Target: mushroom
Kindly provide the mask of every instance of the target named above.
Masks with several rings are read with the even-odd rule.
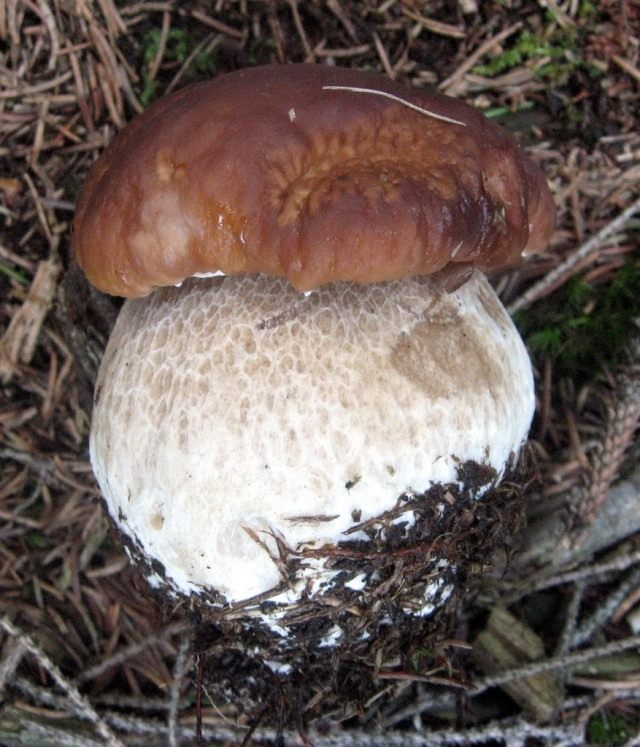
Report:
[[[335,562],[382,543],[416,545],[421,517],[415,502],[432,494],[433,516],[443,514],[453,491],[469,489],[479,498],[509,470],[528,432],[534,405],[532,370],[522,340],[484,275],[518,263],[523,253],[544,248],[554,225],[553,205],[543,175],[506,132],[460,101],[405,87],[377,75],[313,64],[250,68],[188,87],[157,102],[125,128],[92,168],[78,204],[73,245],[77,260],[97,289],[127,297],[105,352],[96,390],[90,445],[92,465],[112,517],[142,557],[152,560],[151,583],[266,618],[265,599],[280,609],[340,589],[357,596],[375,579],[369,564]],[[438,580],[454,567],[446,558],[424,556],[419,600],[403,599],[406,614],[427,615],[447,596],[449,585]],[[465,487],[464,465],[483,465],[487,478]]]

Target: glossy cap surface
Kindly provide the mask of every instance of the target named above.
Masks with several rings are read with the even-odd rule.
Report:
[[[472,265],[490,273],[518,262],[522,252],[544,248],[555,223],[553,205],[543,174],[507,132],[464,103],[441,95],[408,88],[379,75],[341,68],[303,64],[259,67],[242,70],[191,86],[158,101],[126,127],[92,167],[78,204],[73,241],[75,256],[93,284],[105,292],[134,298],[200,273],[262,273],[286,278],[300,291],[338,280],[371,283],[436,272],[453,263]],[[363,91],[330,89],[326,86],[367,89]],[[431,114],[456,120],[449,123]]]

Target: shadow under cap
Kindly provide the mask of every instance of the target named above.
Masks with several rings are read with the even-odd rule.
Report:
[[[253,271],[286,278],[300,291],[338,280],[368,283],[436,272],[453,263],[494,271],[518,263],[522,252],[543,249],[554,227],[554,206],[543,175],[508,133],[464,103],[435,93],[407,88],[384,77],[350,69],[302,64],[251,68],[192,85],[157,102],[125,128],[92,168],[78,203],[73,241],[75,256],[93,284],[104,292],[131,297],[147,295],[156,286],[172,285],[198,273],[218,271],[231,275]]]

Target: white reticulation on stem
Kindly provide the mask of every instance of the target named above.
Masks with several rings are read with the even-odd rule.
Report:
[[[256,275],[185,281],[181,289],[164,288],[143,299],[126,301],[108,345],[99,376],[91,439],[91,460],[113,520],[150,560],[161,562],[165,580],[178,592],[216,591],[231,603],[277,588],[283,578],[280,549],[320,548],[363,537],[361,532],[345,535],[346,531],[393,508],[402,494],[421,493],[434,484],[457,482],[460,463],[470,460],[488,465],[501,474],[526,437],[534,406],[531,366],[522,341],[485,277],[477,272],[464,286],[449,294],[427,277],[366,286],[341,283],[324,286],[305,298],[283,280]],[[315,556],[303,560],[285,589],[273,593],[277,602],[292,603],[302,595],[321,593],[337,574]],[[362,579],[354,572],[349,591],[357,594]]]

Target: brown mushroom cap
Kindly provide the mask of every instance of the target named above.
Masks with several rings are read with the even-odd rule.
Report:
[[[348,69],[303,64],[250,68],[192,85],[155,103],[123,131],[93,166],[78,203],[73,241],[75,256],[93,284],[104,292],[131,297],[146,295],[155,287],[175,284],[192,275],[219,271],[225,274],[259,272],[287,278],[300,291],[338,280],[368,283],[436,272],[456,262],[492,271],[517,263],[523,251],[537,251],[548,242],[554,223],[553,203],[543,174],[505,131],[459,100],[420,90],[410,89],[381,76]],[[330,89],[326,86],[371,89],[367,92]],[[431,114],[457,120],[448,123]]]

